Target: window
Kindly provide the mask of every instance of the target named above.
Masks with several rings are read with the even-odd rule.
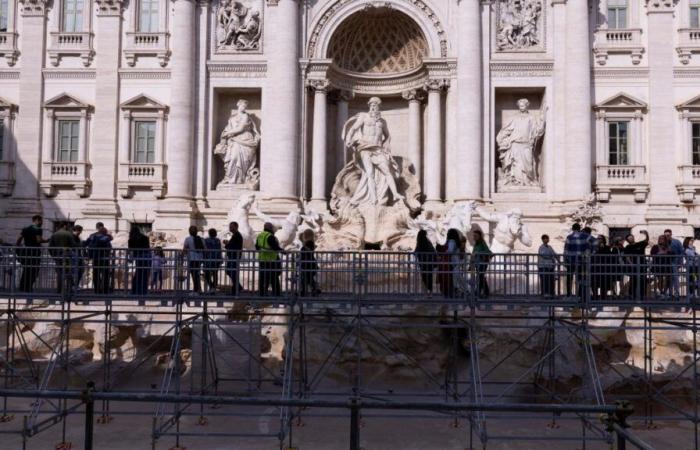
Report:
[[[159,0],[141,0],[139,8],[138,25],[138,32],[157,32],[159,23]]]
[[[700,0],[690,0],[690,21],[689,26],[692,28],[700,28]]]
[[[627,227],[609,227],[609,244],[613,243],[616,239],[620,238],[624,241],[628,235],[632,233],[632,229]]]
[[[692,159],[692,165],[700,165],[700,122],[692,122],[692,135],[691,139]]]
[[[78,162],[79,138],[80,120],[58,120],[58,141],[57,162]]]
[[[62,31],[67,32],[79,32],[83,31],[82,21],[83,11],[83,0],[64,0],[63,5],[63,14]]]
[[[629,165],[628,152],[628,136],[629,122],[623,121],[618,122],[608,122],[608,128],[609,138],[608,149],[609,159],[608,163],[611,165]]]
[[[613,29],[624,29],[628,27],[627,22],[627,17],[628,11],[627,0],[608,0],[608,9],[607,14],[608,28]]]
[[[155,150],[156,122],[154,121],[137,121],[133,124],[135,128],[134,163],[155,163]]]
[[[9,0],[0,0],[0,32],[7,32],[8,28],[9,6]]]
[[[136,226],[143,234],[147,235],[151,232],[153,228],[153,224],[149,222],[131,222],[131,226]]]

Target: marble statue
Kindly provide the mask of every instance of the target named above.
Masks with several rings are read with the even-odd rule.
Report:
[[[390,153],[390,136],[386,122],[381,116],[380,109],[381,100],[375,96],[368,101],[369,109],[368,113],[360,113],[349,119],[343,127],[343,140],[346,147],[351,150],[357,165],[362,173],[361,178],[350,201],[354,205],[366,204],[377,205],[387,205],[393,198],[394,202],[404,200],[403,196],[398,192],[395,180],[398,168]]]
[[[529,248],[533,244],[527,228],[522,222],[522,211],[516,207],[505,213],[490,213],[480,208],[477,208],[478,215],[485,220],[496,225],[490,247],[491,251],[496,254],[509,254],[513,251],[515,243],[519,240],[522,244]]]
[[[507,122],[499,132],[496,138],[501,171],[498,178],[499,187],[520,186],[539,186],[539,179],[536,150],[538,142],[544,134],[545,128],[544,117],[547,109],[543,109],[537,117],[532,115],[529,110],[529,100],[520,98],[517,103],[519,112]]]
[[[239,198],[235,205],[230,210],[227,217],[227,224],[233,221],[237,222],[239,225],[239,231],[243,238],[243,249],[253,249],[254,232],[253,231],[249,221],[249,213],[255,199],[255,194],[242,194]],[[228,232],[227,230],[224,234],[225,238]]]
[[[217,37],[217,49],[230,49],[242,51],[259,49],[259,44],[262,31],[260,15],[260,11],[257,9],[240,1],[232,0],[221,0],[217,13],[216,33]]]
[[[224,165],[224,177],[220,184],[247,184],[254,189],[260,174],[256,167],[257,157],[257,151],[260,141],[260,134],[255,123],[247,111],[248,102],[242,99],[237,102],[237,110],[232,110],[228,122],[221,135],[221,139],[214,149],[214,153],[222,158]]]
[[[542,0],[502,0],[499,6],[499,16],[497,36],[497,46],[498,50],[521,50],[539,46],[541,42],[539,27],[539,21],[542,14]]]
[[[441,218],[434,220],[427,219],[422,215],[409,222],[409,228],[416,233],[421,229],[426,231],[430,240],[435,244],[445,244],[448,230],[452,228],[457,229],[463,236],[467,237],[472,228],[472,218],[473,214],[476,210],[476,203],[470,200],[469,202],[456,204]]]
[[[288,250],[298,250],[294,243],[299,241],[297,237],[299,227],[301,223],[301,214],[297,211],[292,211],[283,219],[275,219],[261,212],[255,204],[254,211],[255,215],[264,223],[267,222],[271,223],[276,229],[274,234],[278,241],[281,248]]]

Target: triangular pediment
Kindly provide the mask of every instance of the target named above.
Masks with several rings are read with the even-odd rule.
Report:
[[[5,99],[1,97],[0,98],[0,109],[13,109],[15,105]]]
[[[89,105],[74,97],[66,93],[62,93],[46,101],[43,105],[47,108],[65,108],[84,109],[89,107]]]
[[[120,106],[123,109],[146,109],[157,110],[164,109],[167,107],[151,97],[144,94],[139,94],[139,95],[128,100],[122,103]]]
[[[677,106],[676,108],[680,110],[685,109],[700,109],[700,95],[697,95],[691,99],[678,105]]]
[[[621,92],[599,103],[594,107],[597,109],[643,109],[647,107],[647,103],[635,97],[623,92]]]

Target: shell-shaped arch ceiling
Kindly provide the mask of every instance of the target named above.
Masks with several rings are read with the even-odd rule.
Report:
[[[355,13],[342,22],[333,34],[328,49],[328,56],[339,69],[362,74],[394,74],[410,71],[421,66],[424,58],[430,54],[428,44],[419,26],[404,13],[386,8],[373,8]]]

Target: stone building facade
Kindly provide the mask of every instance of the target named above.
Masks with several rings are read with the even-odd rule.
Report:
[[[439,215],[455,203],[473,200],[494,211],[521,208],[526,222],[537,232],[560,230],[572,212],[593,194],[606,225],[618,233],[637,227],[673,227],[677,234],[692,235],[700,221],[700,69],[700,0],[317,0],[0,0],[0,213],[10,236],[35,212],[91,225],[99,219],[112,229],[125,230],[131,221],[162,230],[179,230],[191,224],[222,227],[239,196],[254,193],[260,211],[278,216],[300,207],[327,210],[337,174],[354,157],[343,139],[343,126],[374,97],[381,99],[382,114],[391,135],[391,153],[409,164],[420,185],[423,214]],[[236,127],[237,113],[244,111],[249,140],[237,147],[223,135]],[[540,134],[524,144],[517,136],[535,126],[523,116],[538,122]],[[513,167],[527,166],[527,179],[513,175]],[[518,112],[520,98],[529,100],[525,112]]]

